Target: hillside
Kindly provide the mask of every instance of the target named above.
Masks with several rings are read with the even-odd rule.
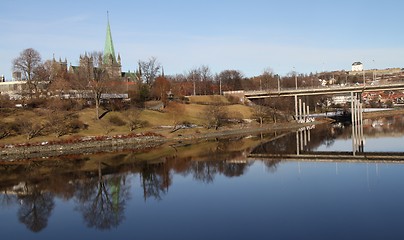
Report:
[[[186,104],[180,103],[171,104],[167,107],[160,111],[148,110],[137,110],[135,114],[132,110],[112,111],[107,113],[99,120],[95,119],[95,110],[92,108],[87,108],[77,111],[66,113],[62,116],[57,112],[46,109],[26,109],[22,108],[6,109],[0,109],[2,117],[1,121],[2,129],[11,128],[11,135],[0,139],[0,145],[28,142],[57,141],[74,138],[90,136],[105,136],[123,135],[132,133],[147,132],[153,132],[168,137],[176,136],[180,134],[215,131],[210,129],[205,128],[207,120],[206,108],[210,105],[193,103]],[[252,117],[252,108],[250,107],[238,104],[231,104],[219,97],[215,103],[224,104],[222,107],[227,113],[229,118],[248,119]],[[57,125],[68,125],[75,124],[76,129],[57,137]],[[171,133],[174,125],[185,123],[199,126],[198,128],[181,130]],[[29,132],[29,128],[41,127],[43,127],[39,134],[31,139],[27,139]],[[141,127],[131,132],[129,126],[129,122],[134,119],[139,122]],[[210,103],[216,100],[209,99]]]

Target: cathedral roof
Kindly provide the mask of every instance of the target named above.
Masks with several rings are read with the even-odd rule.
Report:
[[[104,51],[103,61],[104,63],[108,63],[110,58],[112,57],[112,63],[116,63],[116,60],[114,48],[111,31],[109,22],[109,18],[108,16],[107,28],[105,44]]]

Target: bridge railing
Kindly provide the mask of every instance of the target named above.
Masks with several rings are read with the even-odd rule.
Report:
[[[347,91],[352,90],[356,90],[364,88],[375,88],[392,87],[392,88],[398,85],[400,86],[404,84],[403,80],[399,81],[378,81],[378,83],[370,84],[366,84],[364,85],[363,83],[353,84],[335,85],[319,86],[313,87],[315,86],[309,86],[294,88],[284,88],[280,89],[280,92],[278,89],[258,90],[254,90],[244,91],[245,96],[252,95],[260,95],[281,93],[290,92],[294,92],[298,93],[300,92],[315,91],[322,92],[320,91],[333,90],[345,90]]]

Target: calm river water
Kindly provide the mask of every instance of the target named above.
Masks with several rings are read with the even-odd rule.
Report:
[[[281,132],[241,138],[224,139],[196,144],[167,146],[145,152],[130,152],[66,157],[62,159],[37,161],[30,164],[16,162],[0,165],[0,239],[218,239],[404,239],[404,165],[397,160],[404,159],[404,120],[401,116],[365,122],[363,130],[365,138],[364,155],[376,152],[382,155],[396,155],[395,161],[315,161],[309,158],[301,159],[292,155],[322,153],[327,152],[331,155],[346,154],[353,150],[351,126],[335,125],[317,126],[311,130],[301,150],[295,133],[287,134]],[[255,154],[266,154],[273,157],[258,158]],[[403,152],[402,157],[396,156],[398,152]]]

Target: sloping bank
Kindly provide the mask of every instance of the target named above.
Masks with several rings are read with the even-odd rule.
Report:
[[[171,138],[167,138],[159,134],[151,133],[109,136],[85,137],[67,141],[59,142],[45,142],[26,144],[6,145],[1,148],[0,161],[13,161],[27,159],[35,159],[68,155],[91,154],[105,152],[115,152],[127,150],[136,151],[140,151],[158,147],[165,143],[191,143],[195,141],[202,141],[217,138],[222,138],[236,136],[241,136],[276,131],[289,131],[298,129],[307,125],[319,124],[321,122],[314,122],[309,124],[285,123],[268,125],[261,127],[252,127],[232,129],[226,129],[208,133],[204,133],[181,135]]]
[[[150,133],[146,134],[142,134],[121,136],[123,135],[111,137],[107,136],[89,137],[85,137],[73,140],[74,141],[54,142],[45,142],[29,144],[5,145],[1,150],[0,157],[0,161],[11,161],[25,159],[29,159],[53,157],[68,155],[90,154],[104,152],[115,152],[128,149],[137,150],[148,149],[157,147],[166,142],[166,138],[160,135]]]

